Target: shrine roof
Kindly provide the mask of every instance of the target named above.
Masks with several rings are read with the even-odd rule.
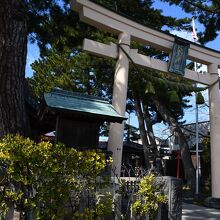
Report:
[[[126,120],[126,118],[118,114],[114,107],[107,101],[105,99],[95,96],[87,95],[80,93],[73,92],[67,91],[60,89],[56,89],[52,91],[52,92],[44,94],[44,101],[46,105],[46,107],[50,109],[55,110],[55,112],[67,112],[72,115],[93,118],[97,118],[98,120],[112,122],[117,122],[121,123],[124,120]]]

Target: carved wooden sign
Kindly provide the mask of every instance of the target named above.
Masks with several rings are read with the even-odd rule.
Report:
[[[186,62],[188,56],[188,52],[189,44],[186,42],[182,41],[178,39],[175,39],[172,52],[168,71],[172,73],[178,74],[179,75],[184,76],[185,72]]]

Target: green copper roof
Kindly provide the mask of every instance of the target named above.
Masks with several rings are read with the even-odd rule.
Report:
[[[124,117],[119,115],[111,104],[103,99],[99,97],[66,91],[59,89],[55,89],[55,90],[49,93],[45,93],[44,95],[44,99],[46,103],[47,107],[58,110],[59,111],[67,111],[71,112],[71,114],[85,115],[91,117],[101,119],[104,121],[115,122],[121,122],[127,118]]]

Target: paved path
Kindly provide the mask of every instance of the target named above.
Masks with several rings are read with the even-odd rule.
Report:
[[[202,219],[209,220],[220,220],[220,210],[204,207],[191,204],[183,203],[182,218],[182,220],[198,220]]]

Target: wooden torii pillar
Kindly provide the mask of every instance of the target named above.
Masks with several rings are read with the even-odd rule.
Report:
[[[87,0],[72,0],[71,4],[71,8],[79,13],[80,19],[84,22],[103,30],[118,35],[118,42],[126,53],[131,57],[135,64],[144,67],[155,69],[164,72],[168,73],[168,63],[163,61],[139,54],[137,49],[130,49],[130,41],[133,40],[143,44],[148,45],[170,54],[174,44],[175,36],[156,30],[147,27],[134,21],[130,20],[91,1]],[[106,57],[117,59],[114,82],[113,98],[112,102],[118,113],[124,116],[125,112],[129,64],[128,59],[124,52],[115,44],[111,43],[109,45],[86,39],[84,39],[83,48],[84,50],[96,55]],[[220,108],[219,83],[215,83],[209,90],[210,111],[211,155],[212,177],[212,196],[216,198],[220,198],[220,171],[219,167],[220,161]],[[220,65],[220,53],[217,51],[209,49],[193,43],[189,42],[188,59],[204,64],[208,66],[208,73],[201,74],[185,68],[185,73],[184,78],[189,79],[202,84],[211,85],[218,80],[218,68]],[[123,133],[124,125],[112,124],[110,129],[108,149],[113,152],[113,158],[116,169],[116,174],[120,176],[121,163],[123,140]]]

